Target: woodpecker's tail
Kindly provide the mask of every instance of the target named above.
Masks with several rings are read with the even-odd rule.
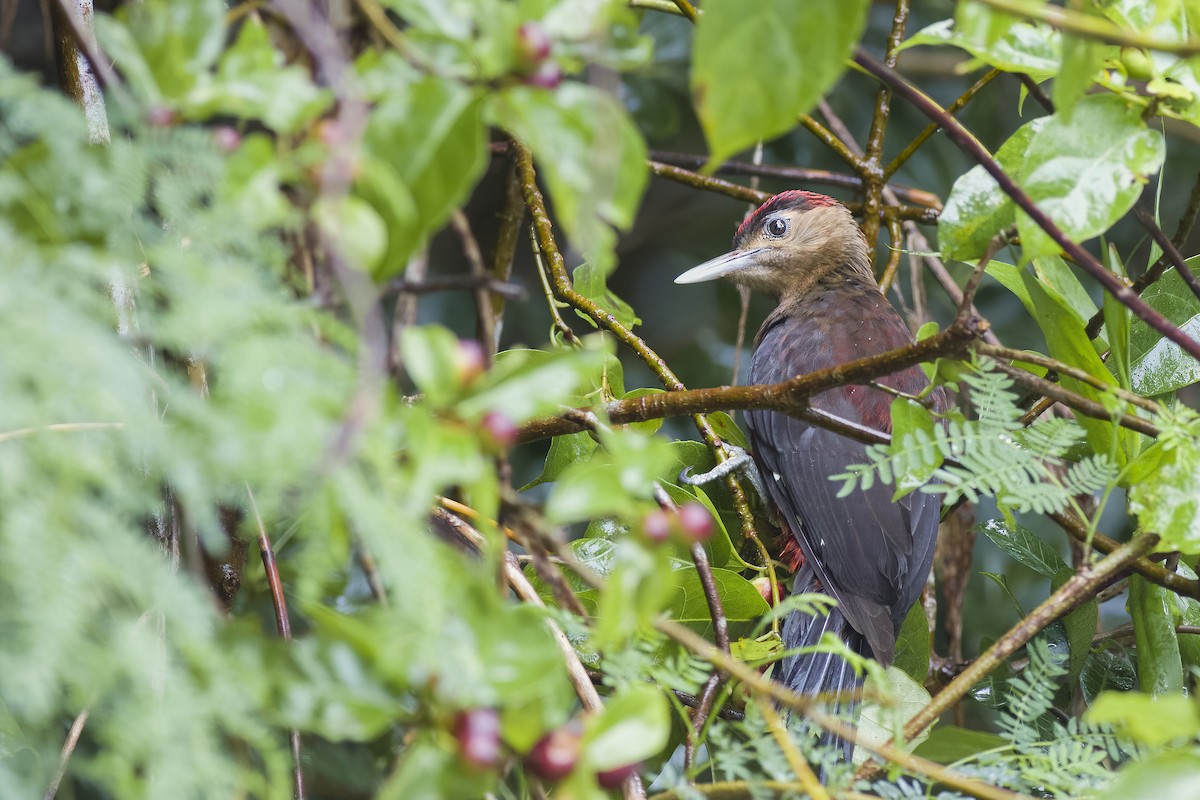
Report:
[[[863,680],[848,662],[839,655],[821,652],[812,652],[789,656],[781,662],[776,678],[798,694],[830,696],[827,707],[834,713],[853,712],[858,703],[849,696],[861,687]],[[832,607],[827,615],[808,615],[798,611],[788,614],[783,621],[782,636],[784,647],[789,650],[817,645],[826,632],[835,634],[855,653],[870,657],[871,650],[864,637],[851,627],[838,607]],[[821,592],[820,584],[806,565],[797,574],[792,593]],[[852,754],[852,744],[828,733],[821,736],[821,744],[841,745],[845,759],[849,761]]]

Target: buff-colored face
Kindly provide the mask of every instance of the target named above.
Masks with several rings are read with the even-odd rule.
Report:
[[[689,270],[676,278],[676,283],[693,283],[724,277],[753,289],[782,294],[808,285],[825,272],[842,264],[857,264],[865,258],[865,241],[848,210],[840,204],[787,206],[768,212],[738,234],[733,251]]]

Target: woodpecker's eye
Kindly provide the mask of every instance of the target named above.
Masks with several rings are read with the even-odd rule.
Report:
[[[787,233],[789,226],[787,220],[781,217],[777,217],[767,221],[764,230],[765,234],[770,238],[779,238],[783,236]]]

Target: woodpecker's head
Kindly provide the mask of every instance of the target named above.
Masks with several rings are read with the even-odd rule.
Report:
[[[811,192],[794,190],[776,195],[761,206],[740,226],[734,238],[734,250],[693,268],[674,279],[677,284],[695,283],[725,277],[736,283],[783,297],[802,293],[818,279],[832,270],[847,270],[868,277],[872,277],[865,238],[846,207],[832,198]]]

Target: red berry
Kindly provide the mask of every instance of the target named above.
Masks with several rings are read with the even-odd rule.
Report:
[[[455,365],[460,385],[467,385],[474,381],[484,370],[485,362],[483,347],[479,341],[471,339],[463,339],[458,342],[458,346],[455,356]]]
[[[148,113],[148,121],[151,126],[156,127],[168,127],[174,124],[176,120],[175,112],[170,108],[163,106],[153,106]]]
[[[551,39],[541,24],[534,21],[523,23],[518,30],[517,49],[519,58],[527,64],[532,65],[540,63],[549,56],[551,49]]]
[[[501,756],[500,725],[499,716],[496,710],[484,708],[459,712],[455,717],[454,733],[458,743],[460,755],[466,763],[475,768],[486,769],[494,767],[499,761]]]
[[[520,429],[511,418],[502,412],[493,410],[486,413],[481,420],[481,425],[493,442],[502,447],[509,447],[516,444]]]
[[[771,588],[771,583],[769,578],[765,576],[760,576],[752,580],[751,583],[767,603],[769,605],[774,606],[774,601]]]
[[[557,63],[551,60],[544,60],[534,70],[523,79],[527,85],[547,89],[553,89],[558,87],[562,79],[562,72]]]
[[[596,777],[597,782],[603,789],[615,789],[620,788],[627,778],[636,773],[639,764],[635,763],[597,772]]]
[[[700,541],[708,539],[714,531],[714,524],[708,509],[698,502],[689,502],[679,508],[679,521],[686,536],[691,540]]]
[[[673,516],[661,510],[655,510],[647,514],[642,521],[642,527],[643,533],[647,540],[656,544],[664,543],[670,538],[674,523]]]
[[[217,145],[222,151],[229,153],[237,149],[241,143],[241,136],[235,128],[228,126],[219,126],[213,129],[213,135]]]
[[[527,766],[539,778],[549,781],[558,781],[569,775],[575,767],[580,753],[581,732],[578,724],[570,723],[545,735],[531,750],[526,759]]]

